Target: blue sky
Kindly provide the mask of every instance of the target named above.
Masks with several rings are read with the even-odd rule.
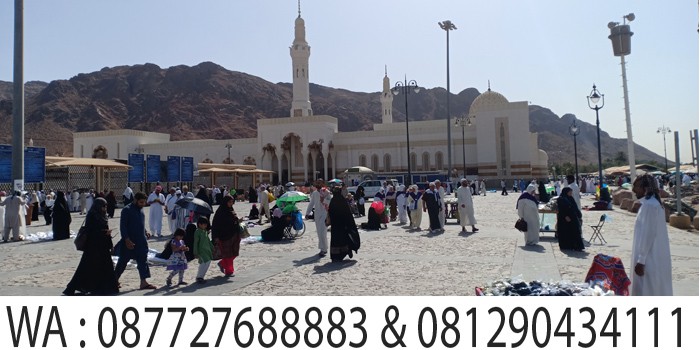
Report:
[[[558,115],[572,113],[585,122],[595,123],[595,113],[587,107],[586,98],[594,82],[605,96],[605,107],[600,112],[602,129],[619,138],[626,138],[620,59],[613,55],[607,22],[622,21],[623,15],[634,11],[632,53],[627,59],[627,71],[634,140],[663,155],[663,139],[655,132],[662,124],[680,132],[682,161],[691,160],[688,130],[698,128],[698,7],[697,1],[631,1],[613,0],[601,2],[548,0],[490,1],[445,0],[355,0],[351,1],[305,0],[301,6],[307,29],[307,39],[311,47],[310,74],[312,83],[351,90],[370,92],[380,90],[386,63],[392,83],[405,75],[426,87],[446,87],[446,34],[438,26],[439,21],[451,19],[459,29],[450,33],[451,91],[455,93],[472,86],[484,92],[490,79],[492,89],[503,94],[511,101],[526,101],[551,108]],[[291,82],[291,62],[288,49],[293,39],[293,27],[297,12],[297,0],[210,0],[194,1],[172,0],[123,0],[110,2],[89,0],[64,0],[60,1],[25,1],[25,80],[51,81],[118,65],[153,63],[163,67],[212,61],[228,69],[252,74],[273,82]],[[12,81],[13,1],[0,1],[0,80]],[[667,135],[669,158],[673,159],[673,138]]]

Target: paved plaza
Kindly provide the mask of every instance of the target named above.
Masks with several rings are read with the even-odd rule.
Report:
[[[167,274],[164,266],[151,266],[151,283],[160,287],[156,290],[140,291],[138,273],[134,267],[128,267],[121,279],[122,295],[442,295],[474,295],[474,288],[504,277],[521,277],[526,280],[582,282],[596,254],[601,253],[620,257],[629,271],[630,258],[635,215],[619,209],[606,212],[612,219],[604,225],[605,245],[593,244],[587,247],[585,252],[562,252],[551,232],[542,234],[539,246],[525,247],[523,234],[512,228],[517,218],[515,204],[519,194],[488,193],[485,197],[474,197],[478,234],[463,234],[455,220],[448,220],[445,233],[431,236],[426,229],[428,225],[427,213],[423,213],[423,231],[408,231],[397,223],[388,223],[388,229],[379,231],[360,231],[362,246],[354,258],[341,263],[332,263],[329,258],[318,259],[317,236],[314,223],[306,220],[306,233],[299,240],[276,243],[258,243],[242,245],[240,255],[235,261],[235,277],[225,279],[214,264],[210,267],[205,285],[193,284],[198,262],[191,262],[185,276],[190,285],[171,289],[164,287]],[[60,241],[28,242],[0,244],[0,295],[59,295],[71,277],[79,261],[81,252],[76,251],[71,240]],[[672,258],[674,295],[699,295],[698,232],[669,228]],[[584,239],[588,240],[592,232],[589,226],[597,223],[602,211],[584,211]],[[28,227],[28,234],[50,230],[42,219]],[[241,217],[247,214],[251,204],[240,202],[235,204],[235,210]],[[74,213],[71,229],[76,232],[83,221],[83,217]],[[150,247],[160,250],[169,239],[149,240]],[[119,226],[119,209],[115,218],[109,221],[116,234]],[[258,235],[268,224],[249,229],[252,235]],[[593,197],[584,195],[582,205],[592,205]],[[299,203],[300,210],[306,211],[306,203]],[[358,218],[356,223],[364,222],[367,218]],[[144,211],[148,222],[148,208]]]

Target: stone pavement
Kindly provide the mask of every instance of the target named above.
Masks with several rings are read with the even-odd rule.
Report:
[[[449,221],[444,234],[429,235],[426,229],[428,222],[426,213],[423,220],[423,231],[409,231],[395,223],[390,223],[386,230],[368,232],[361,230],[362,246],[354,258],[342,263],[331,263],[329,258],[318,259],[317,236],[314,223],[306,220],[306,234],[294,242],[242,244],[241,254],[235,261],[236,277],[224,278],[213,263],[210,268],[205,286],[196,284],[170,289],[164,287],[166,272],[163,266],[151,266],[151,282],[160,288],[153,291],[138,291],[138,274],[135,268],[128,268],[122,277],[122,294],[129,295],[474,295],[474,287],[482,286],[498,278],[519,276],[526,280],[558,280],[583,281],[595,254],[602,253],[620,257],[629,271],[634,214],[619,210],[606,212],[613,219],[603,227],[607,245],[592,244],[583,252],[561,252],[552,233],[542,233],[539,247],[525,247],[523,235],[512,227],[516,219],[515,203],[518,195],[502,196],[498,193],[489,193],[484,197],[474,197],[479,233],[462,234],[454,219]],[[0,244],[0,295],[59,295],[69,280],[80,258],[80,252],[75,251],[72,240],[31,243],[27,242]],[[673,270],[674,295],[699,295],[698,232],[680,230],[669,227]],[[596,224],[602,212],[584,211],[584,238],[588,240],[592,231],[588,225]],[[186,272],[186,280],[193,283],[198,263],[193,261]],[[241,217],[248,213],[250,203],[236,203],[235,208]],[[36,224],[28,227],[28,233],[50,230],[48,226]],[[77,231],[84,218],[74,214],[71,229]],[[149,246],[160,250],[168,240],[150,240]],[[110,220],[110,226],[118,233],[119,209],[116,218]],[[592,205],[592,197],[584,197],[582,205]],[[250,228],[251,235],[258,235],[261,227]],[[306,203],[299,203],[300,209],[306,210]]]

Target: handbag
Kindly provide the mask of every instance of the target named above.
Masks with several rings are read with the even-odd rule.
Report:
[[[516,229],[520,231],[525,232],[527,231],[527,223],[524,219],[520,218],[519,218],[514,225]]]
[[[88,233],[85,225],[85,221],[84,221],[79,230],[74,240],[74,244],[77,250],[80,251],[84,251],[84,250],[86,246]]]

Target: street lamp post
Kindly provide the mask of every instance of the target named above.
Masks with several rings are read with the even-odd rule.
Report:
[[[667,133],[671,133],[671,129],[667,127],[663,126],[659,128],[658,127],[657,133],[659,133],[663,135],[664,145],[664,151],[665,167],[665,171],[667,175],[669,173],[668,168],[668,163],[666,145],[666,141],[665,136]]]
[[[231,151],[232,145],[229,143],[228,142],[225,146],[226,149],[227,147],[228,153],[227,164],[231,164],[232,163],[231,158]]]
[[[407,81],[405,76],[404,83],[398,81],[392,89],[392,92],[395,96],[401,93],[404,95],[405,105],[405,112],[406,134],[407,146],[406,144],[407,152],[408,177],[408,181],[406,181],[406,185],[410,185],[412,181],[411,168],[410,145],[409,129],[408,106],[408,96],[412,89],[414,93],[418,93],[420,90],[420,88],[415,80]]]
[[[577,136],[580,132],[580,128],[579,127],[576,123],[576,118],[574,117],[573,121],[569,129],[569,132],[574,138],[575,162],[575,178],[578,183],[579,170],[578,172],[577,150]]]
[[[459,117],[455,119],[455,126],[461,127],[462,131],[462,135],[463,167],[463,176],[467,177],[466,176],[466,159],[465,136],[465,127],[472,125],[471,120],[476,116],[468,116],[464,115],[466,116]]]
[[[594,83],[593,88],[590,94],[587,98],[589,107],[590,108],[596,111],[597,142],[598,150],[598,156],[599,178],[601,187],[603,183],[602,162],[600,140],[600,131],[599,114],[599,110],[603,108],[604,104],[604,94],[600,94]],[[601,102],[600,106],[599,107],[598,102]]]
[[[446,20],[439,23],[440,28],[446,31],[447,45],[446,58],[447,86],[446,84],[447,96],[447,107],[446,105],[447,115],[446,119],[447,123],[447,135],[448,171],[448,181],[450,176],[449,172],[452,168],[452,150],[450,120],[451,119],[450,112],[450,83],[449,46],[449,31],[458,29],[450,20]]]

